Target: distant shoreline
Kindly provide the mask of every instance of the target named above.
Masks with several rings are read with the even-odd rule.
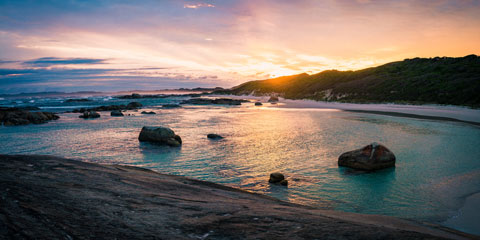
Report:
[[[414,118],[419,119],[434,120],[445,121],[458,122],[470,124],[477,126],[480,126],[480,122],[466,121],[454,118],[435,116],[431,116],[414,114],[395,112],[378,111],[368,110],[344,110],[342,111],[352,112],[365,113],[382,115],[399,117]]]

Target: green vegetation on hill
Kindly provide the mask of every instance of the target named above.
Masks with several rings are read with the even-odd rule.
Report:
[[[448,104],[480,107],[480,57],[475,55],[469,55],[461,58],[438,57],[432,58],[414,58],[356,71],[347,71],[327,70],[314,75],[302,74],[271,79],[246,82],[229,90],[215,91],[219,93],[241,95],[251,94],[260,95],[278,94],[288,99],[310,99],[324,101],[363,102],[392,102]]]

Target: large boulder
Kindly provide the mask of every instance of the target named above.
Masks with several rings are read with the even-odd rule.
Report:
[[[396,159],[395,156],[389,149],[382,145],[374,142],[360,149],[355,150],[347,152],[341,154],[338,160],[338,166],[349,167],[355,169],[361,170],[372,171],[392,167],[394,167]]]
[[[138,139],[142,142],[144,141],[148,142],[152,142],[177,147],[181,145],[182,143],[180,136],[176,135],[173,130],[169,129],[171,128],[162,127],[144,126],[141,131]]]
[[[278,184],[285,186],[287,186],[288,185],[288,181],[287,181],[282,173],[275,172],[270,174],[269,183]]]

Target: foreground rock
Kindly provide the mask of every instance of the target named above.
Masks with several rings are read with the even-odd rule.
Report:
[[[339,166],[349,167],[355,169],[361,170],[372,171],[392,167],[396,166],[395,165],[396,160],[394,154],[388,149],[384,146],[377,143],[373,143],[360,149],[355,150],[344,153],[339,157],[338,162]]]
[[[177,147],[181,145],[182,143],[181,137],[175,134],[174,131],[169,128],[163,127],[158,127],[144,126],[141,131],[138,139],[141,141],[151,142],[168,145],[170,146]]]
[[[211,133],[209,134],[207,134],[207,138],[217,140],[219,139],[223,139],[224,137],[220,135]]]
[[[449,238],[464,239],[472,236],[449,232],[386,216],[353,214],[324,210],[283,202],[273,198],[203,181],[195,180],[179,176],[165,175],[137,167],[116,165],[102,165],[48,156],[16,156],[0,155],[0,236],[4,239],[436,239]]]
[[[102,106],[90,108],[85,108],[75,109],[71,112],[76,113],[83,113],[87,111],[113,111],[130,110],[134,110],[142,107],[143,106],[141,103],[137,102],[130,102],[129,104],[125,105],[112,105]]]
[[[94,111],[85,111],[87,112],[83,112],[83,114],[78,117],[81,118],[88,119],[95,118],[99,118],[100,116],[100,114]]]
[[[180,103],[181,104],[186,104],[205,105],[211,104],[226,105],[241,105],[241,103],[245,102],[249,102],[248,100],[240,99],[219,98],[215,99],[205,98],[193,98],[191,99],[185,100]]]
[[[31,112],[24,109],[16,108],[0,107],[0,124],[7,126],[23,125],[32,124],[38,124],[45,123],[51,120],[56,120],[60,117],[53,113],[47,112]]]

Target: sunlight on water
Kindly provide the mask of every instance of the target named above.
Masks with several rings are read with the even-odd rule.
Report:
[[[91,120],[78,119],[78,114],[69,113],[61,114],[60,120],[37,126],[2,127],[0,133],[0,152],[8,154],[50,154],[102,163],[130,164],[150,168],[162,173],[176,174],[219,183],[269,195],[292,202],[352,212],[383,214],[421,220],[442,221],[460,206],[465,195],[480,191],[480,161],[473,156],[480,156],[480,129],[468,125],[444,122],[411,119],[322,109],[289,109],[254,107],[250,103],[238,107],[208,106],[189,106],[177,109],[165,109],[151,108],[159,114],[153,115],[144,115],[134,111],[128,111],[133,116],[119,117],[110,117],[108,112],[102,112],[102,118]],[[338,156],[343,152],[359,148],[374,141],[382,143],[393,151],[397,158],[396,168],[366,174],[362,174],[337,166]],[[176,148],[140,143],[137,139],[141,128],[147,125],[171,127],[183,140],[182,147]],[[275,170],[284,173],[290,182],[288,188],[268,184],[268,175]],[[213,141],[206,138],[207,133],[218,133],[226,138]],[[453,183],[444,185],[447,181]]]

